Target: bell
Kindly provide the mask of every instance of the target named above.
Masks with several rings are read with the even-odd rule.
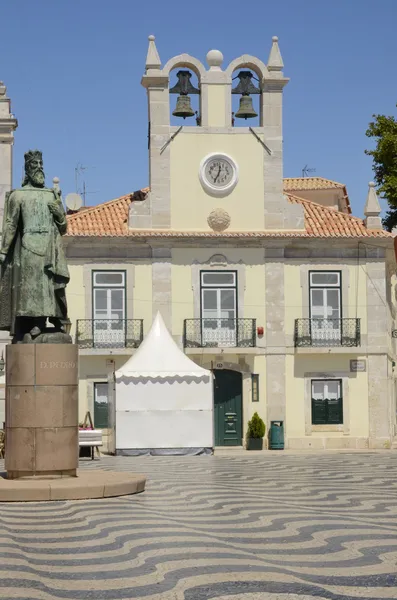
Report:
[[[195,115],[195,113],[191,107],[190,98],[188,95],[184,95],[180,94],[177,99],[176,107],[172,114],[174,116],[186,118],[187,117],[191,117]]]
[[[240,103],[239,110],[235,114],[235,118],[244,118],[244,119],[257,117],[258,116],[253,107],[252,101],[251,97],[247,95],[243,95],[240,99]]]

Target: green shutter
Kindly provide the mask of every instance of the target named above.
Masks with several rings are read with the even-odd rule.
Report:
[[[326,401],[328,408],[328,418],[327,422],[330,424],[339,424],[343,423],[343,418],[342,399],[340,398],[338,399],[330,399]]]
[[[327,413],[326,402],[312,398],[312,424],[316,425],[319,424],[327,424]]]

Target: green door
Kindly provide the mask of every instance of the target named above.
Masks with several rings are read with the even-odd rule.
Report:
[[[242,376],[239,372],[227,370],[214,370],[214,394],[215,446],[242,446]]]

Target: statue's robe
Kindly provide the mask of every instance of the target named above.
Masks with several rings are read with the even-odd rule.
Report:
[[[0,330],[9,330],[12,336],[15,332],[15,321],[17,317],[55,317],[67,321],[67,309],[65,288],[70,278],[65,255],[63,250],[61,237],[67,230],[66,216],[60,199],[52,189],[30,187],[29,185],[20,189],[14,190],[7,194],[4,215],[1,253],[7,255],[1,270],[0,295]],[[57,212],[54,216],[48,207],[49,202],[57,202]]]

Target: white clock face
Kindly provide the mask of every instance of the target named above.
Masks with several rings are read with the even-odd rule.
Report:
[[[221,158],[215,158],[208,161],[205,168],[205,176],[208,182],[212,185],[218,187],[223,187],[229,184],[233,180],[234,169],[230,162],[225,159]]]
[[[200,182],[206,192],[210,195],[218,197],[226,196],[232,192],[238,181],[238,167],[234,160],[229,156],[219,153],[214,153],[205,157],[201,162],[199,173]]]

